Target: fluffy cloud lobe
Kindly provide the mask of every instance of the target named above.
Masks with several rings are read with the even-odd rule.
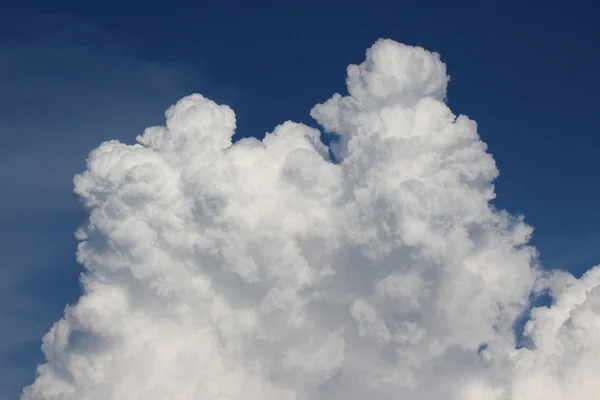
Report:
[[[382,39],[368,49],[364,63],[347,67],[347,96],[336,94],[310,112],[324,130],[340,135],[333,147],[334,163],[317,130],[291,121],[278,126],[261,141],[251,137],[231,143],[236,124],[234,111],[197,94],[182,99],[166,112],[166,126],[148,128],[133,146],[110,140],[91,152],[85,172],[75,177],[75,191],[89,210],[89,220],[79,231],[78,261],[84,266],[82,297],[44,337],[42,347],[48,363],[39,366],[37,380],[23,391],[22,400],[185,400],[447,399],[452,400],[592,400],[600,397],[600,268],[593,268],[581,280],[563,272],[544,272],[536,266],[536,251],[527,243],[533,230],[520,219],[493,207],[496,164],[478,135],[476,123],[465,116],[454,116],[444,102],[449,78],[438,54]],[[549,307],[534,308],[524,329],[524,347],[513,326],[528,311],[532,293],[548,290],[555,302]]]

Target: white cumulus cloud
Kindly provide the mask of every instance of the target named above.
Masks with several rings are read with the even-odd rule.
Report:
[[[251,137],[232,143],[236,123],[234,111],[197,94],[182,99],[166,112],[166,125],[147,129],[134,146],[108,141],[90,153],[85,172],[75,177],[75,191],[89,211],[89,221],[78,230],[78,260],[84,267],[82,296],[42,339],[47,363],[39,366],[36,382],[24,389],[22,400],[136,399],[153,400],[215,399],[310,400],[324,399],[585,400],[600,399],[600,267],[595,267],[579,280],[564,272],[545,272],[536,267],[536,250],[527,244],[533,230],[519,218],[492,207],[497,166],[477,132],[476,122],[463,115],[455,116],[444,102],[449,78],[438,54],[382,39],[368,49],[364,63],[348,66],[347,95],[335,94],[310,112],[322,127],[341,136],[332,148],[336,162],[331,161],[317,129],[287,121],[260,141]],[[549,290],[555,302],[551,306],[534,308],[525,329],[528,345],[519,347],[513,325],[529,309],[531,293]]]

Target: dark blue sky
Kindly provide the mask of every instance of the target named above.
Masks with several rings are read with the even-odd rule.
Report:
[[[596,27],[597,7],[567,2],[515,1],[386,1],[304,2],[230,1],[226,2],[22,1],[16,7],[3,6],[0,24],[0,177],[3,189],[0,204],[0,398],[15,398],[23,385],[33,379],[34,366],[40,360],[39,339],[60,316],[66,303],[77,299],[79,267],[75,264],[73,231],[82,217],[71,194],[72,175],[82,170],[87,152],[104,140],[115,138],[131,142],[146,126],[162,123],[164,110],[181,97],[196,91],[235,108],[240,136],[260,136],[287,119],[314,125],[308,114],[313,105],[344,89],[346,65],[363,61],[365,49],[382,36],[439,52],[451,75],[448,102],[454,113],[464,113],[478,122],[480,135],[488,143],[500,170],[497,205],[524,216],[536,228],[534,241],[546,266],[566,268],[578,274],[600,261],[600,214],[597,210],[600,169],[598,160],[597,95],[600,91],[599,64],[600,32]]]

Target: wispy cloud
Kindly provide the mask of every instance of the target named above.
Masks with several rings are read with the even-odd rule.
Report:
[[[61,16],[28,16],[13,22],[0,41],[2,92],[0,99],[0,180],[3,194],[0,198],[0,240],[3,249],[0,253],[0,391],[0,398],[17,398],[23,385],[33,379],[33,367],[40,360],[39,339],[61,313],[65,304],[76,299],[79,290],[77,279],[81,268],[75,264],[73,253],[75,244],[71,239],[73,230],[80,218],[72,192],[72,176],[84,166],[87,153],[100,141],[110,138],[127,138],[131,132],[141,132],[149,120],[158,122],[166,106],[195,88],[207,86],[200,75],[189,66],[167,65],[139,58],[132,43],[126,44],[112,37],[100,27],[72,18]]]

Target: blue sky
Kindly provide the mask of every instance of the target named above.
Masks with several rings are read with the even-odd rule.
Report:
[[[41,358],[39,339],[61,315],[65,304],[77,298],[79,268],[75,262],[73,232],[83,217],[71,192],[72,176],[83,169],[87,152],[106,139],[130,141],[147,126],[162,123],[164,110],[181,97],[195,91],[233,107],[238,117],[238,136],[260,136],[287,119],[315,125],[308,114],[313,105],[344,89],[345,66],[363,61],[365,50],[378,38],[385,37],[440,52],[451,76],[448,102],[454,112],[466,114],[478,122],[480,135],[487,142],[500,170],[497,205],[514,213],[523,213],[536,230],[534,241],[546,266],[567,269],[577,274],[600,262],[600,214],[597,209],[599,167],[597,163],[598,137],[595,107],[600,86],[597,72],[600,35],[595,27],[593,6],[570,6],[568,2],[515,2],[369,1],[280,3],[234,1],[204,5],[173,1],[168,3],[39,1],[3,11],[0,27],[0,72],[3,80],[0,101],[0,174],[4,189],[0,201],[0,398],[13,398],[33,379],[35,365]]]

